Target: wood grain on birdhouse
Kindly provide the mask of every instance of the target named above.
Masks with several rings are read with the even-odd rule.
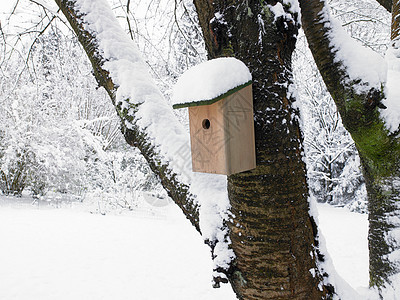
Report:
[[[252,85],[248,85],[243,88],[210,105],[205,105],[189,107],[189,114],[191,145],[193,171],[200,172],[223,174],[228,175],[256,168],[254,133],[253,108],[252,99]]]

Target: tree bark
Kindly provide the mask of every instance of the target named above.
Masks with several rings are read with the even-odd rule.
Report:
[[[253,77],[253,90],[257,169],[233,175],[228,177],[228,189],[233,217],[229,224],[232,247],[236,255],[236,260],[227,276],[240,299],[323,299],[331,293],[325,287],[319,291],[318,285],[322,283],[322,275],[318,273],[316,249],[318,245],[316,238],[316,226],[309,214],[308,194],[305,167],[302,157],[302,138],[298,122],[298,111],[295,107],[295,99],[289,90],[293,83],[291,64],[291,56],[295,45],[298,29],[296,21],[297,15],[291,13],[291,18],[281,17],[275,18],[269,5],[278,1],[212,1],[194,0],[205,40],[209,58],[224,56],[234,56],[244,62],[249,68]],[[315,270],[317,275],[313,277],[309,270]],[[287,13],[289,8],[285,6]]]
[[[400,40],[400,1],[396,0],[393,2],[392,11],[392,15],[391,34],[391,39],[394,43],[395,42]],[[394,47],[399,48],[400,46],[398,45],[394,45]]]
[[[393,0],[377,0],[377,2],[383,6],[387,11],[391,12],[392,10],[392,4]]]
[[[380,102],[385,96],[383,92],[373,88],[368,91],[361,92],[354,86],[359,85],[367,86],[369,84],[355,80],[352,81],[343,62],[336,59],[336,52],[330,43],[331,25],[323,11],[329,8],[324,0],[299,0],[302,12],[302,24],[311,50],[318,68],[331,95],[335,102],[345,127],[351,135],[355,143],[360,156],[367,189],[369,204],[369,233],[368,237],[370,258],[370,285],[379,289],[392,286],[391,277],[400,272],[399,268],[388,259],[391,253],[399,249],[397,242],[391,238],[390,232],[397,228],[389,219],[400,216],[398,205],[400,190],[399,180],[400,146],[397,134],[391,134],[386,127],[378,108],[383,108]],[[387,1],[379,1],[383,3]]]

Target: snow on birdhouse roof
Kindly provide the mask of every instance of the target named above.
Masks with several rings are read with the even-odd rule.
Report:
[[[229,57],[219,58],[207,61],[193,67],[187,71],[180,77],[173,90],[173,95],[172,100],[173,108],[180,108],[192,106],[207,105],[214,103],[250,84],[252,78],[249,70],[243,62],[235,58]]]

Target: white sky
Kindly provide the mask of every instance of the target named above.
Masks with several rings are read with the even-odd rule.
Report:
[[[17,2],[14,0],[0,0],[0,12],[2,15],[6,12],[8,12],[12,9],[13,5]],[[1,18],[3,19],[3,15]]]
[[[0,20],[2,27],[6,23],[5,21],[14,6],[16,2],[16,0],[0,0]]]

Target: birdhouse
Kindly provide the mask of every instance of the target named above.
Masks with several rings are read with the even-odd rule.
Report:
[[[173,108],[181,108],[188,107],[192,161],[192,169],[196,172],[214,173],[230,175],[256,168],[253,108],[251,74],[243,62],[233,58],[220,58],[211,60],[194,67],[182,75],[174,89]]]

